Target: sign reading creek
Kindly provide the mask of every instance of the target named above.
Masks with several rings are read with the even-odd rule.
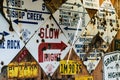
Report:
[[[14,29],[22,40],[23,40],[24,43],[26,43],[31,37],[44,21],[49,17],[50,13],[46,7],[44,1],[42,0],[33,1],[31,0],[4,0],[3,5],[4,15],[5,13],[6,18],[12,22],[12,25]]]
[[[104,80],[120,80],[120,52],[119,51],[116,51],[109,53],[104,56],[104,61],[103,59],[104,67]]]

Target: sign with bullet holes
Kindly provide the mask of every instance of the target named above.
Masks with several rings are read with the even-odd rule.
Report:
[[[103,58],[103,67],[104,65],[103,69],[104,73],[103,79],[106,80],[119,80],[120,78],[120,74],[119,76],[120,72],[120,63],[119,65],[120,61],[120,52],[118,51],[113,51],[115,52],[110,52],[105,54]]]
[[[18,53],[24,46],[23,40],[22,42],[16,32],[12,31],[14,32],[9,31],[9,24],[8,23],[3,16],[3,15],[0,14],[0,21],[1,19],[0,26],[0,58],[1,56],[0,60],[0,64],[1,62],[0,67],[0,74],[1,72],[1,68],[4,66],[9,64],[10,62]]]
[[[44,23],[44,22],[48,17],[50,14],[49,10],[47,9],[43,0],[35,0],[37,1],[29,0],[6,0],[8,1],[4,0],[3,4],[3,8],[5,15],[9,21],[11,21],[13,29],[16,31],[22,41],[26,44],[31,37],[40,26],[40,25]]]
[[[86,10],[83,6],[81,1],[79,0],[73,0],[75,1],[71,0],[67,0],[66,2],[61,5],[61,6],[53,15],[56,20],[60,26],[60,27],[67,38],[69,43],[72,45],[80,36],[83,30],[84,28],[85,30],[86,25],[87,25],[90,19],[89,15]]]
[[[100,44],[105,45],[107,46],[103,48],[102,47],[101,45],[100,47],[101,49],[106,52],[108,48],[109,45],[115,37],[115,36],[117,33],[119,28],[118,17],[117,17],[115,9],[112,4],[110,0],[107,0],[103,1],[103,2],[100,7],[96,14],[95,14],[91,20],[83,33],[83,35],[90,35],[88,36],[92,35],[94,36],[98,34],[99,34],[99,35],[103,40],[104,41]]]
[[[56,69],[58,68],[60,60],[64,59],[64,58],[68,52],[70,47],[70,45],[68,43],[66,38],[55,22],[56,21],[54,21],[52,16],[50,16],[45,23],[41,26],[40,27],[36,33],[32,38],[26,45],[26,47],[36,60],[42,68],[46,74],[46,75],[50,74],[52,76]],[[34,45],[34,47],[30,47],[32,46]]]

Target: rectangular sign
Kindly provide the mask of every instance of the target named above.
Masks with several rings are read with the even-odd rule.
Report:
[[[71,60],[63,60],[61,61],[60,62],[60,71],[61,75],[74,75],[80,73],[81,73],[82,69],[82,66],[80,62]]]
[[[7,69],[8,77],[9,78],[31,78],[39,76],[38,75],[38,66],[36,62],[24,62],[16,63],[18,62],[14,62],[9,64]]]
[[[93,80],[93,76],[81,76],[77,75],[79,76],[75,76],[75,80]]]
[[[120,80],[120,51],[113,51],[115,52],[106,53],[106,54],[103,59],[104,73],[103,79],[106,80]]]
[[[99,9],[99,0],[83,0],[83,4],[85,8],[95,9]]]

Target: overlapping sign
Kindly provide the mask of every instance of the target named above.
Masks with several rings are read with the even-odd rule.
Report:
[[[102,4],[98,11],[91,20],[86,28],[86,29],[83,34],[87,35],[91,35],[95,36],[98,32],[99,34],[99,36],[104,40],[103,45],[101,48],[104,52],[105,51],[107,50],[109,45],[112,41],[117,33],[117,31],[119,28],[118,23],[118,19],[114,8],[110,0],[105,0]]]
[[[120,72],[120,63],[119,65],[120,61],[120,52],[118,51],[113,51],[115,52],[106,53],[104,57],[103,58],[103,63],[104,69],[103,67],[104,73],[103,79],[106,80],[119,80],[120,78],[120,74],[119,76]]]
[[[50,16],[44,24],[45,25],[40,26],[40,27],[34,36],[30,40],[26,45],[26,47],[33,56],[38,62],[47,75],[49,75],[47,74],[53,75],[53,74],[59,65],[59,61],[63,59],[64,59],[64,58],[68,52],[69,50],[69,46],[68,42],[66,38],[55,22],[51,16]],[[32,46],[34,47],[31,47]]]
[[[62,4],[62,5],[53,15],[60,26],[60,27],[64,33],[68,40],[71,45],[76,40],[77,40],[81,34],[83,30],[84,28],[85,30],[85,28],[88,23],[90,19],[90,18],[86,10],[83,6],[80,0],[73,0],[75,1],[71,0],[67,0],[66,2]],[[77,36],[76,34],[77,31]]]
[[[0,61],[1,65],[0,66],[0,72],[1,74],[1,69],[4,65],[8,65],[10,62],[18,53],[24,46],[24,45],[23,41],[21,41],[17,34],[18,33],[12,32],[10,32],[9,29],[9,25],[2,15],[0,13],[0,21],[1,19],[0,24],[0,58],[1,56]]]
[[[50,13],[47,9],[43,0],[34,0],[36,1],[30,0],[4,0],[3,7],[5,15],[8,19],[9,20],[10,20],[14,29],[18,34],[21,40],[23,40],[24,43],[26,43],[31,37],[40,26],[41,25],[43,24],[46,19],[50,14]]]

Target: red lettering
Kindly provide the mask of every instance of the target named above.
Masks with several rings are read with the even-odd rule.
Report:
[[[58,38],[59,33],[59,29],[56,29],[54,32],[55,36],[53,37]]]
[[[44,28],[41,28],[40,31],[40,38],[44,38]]]
[[[45,31],[45,37],[46,39],[50,37],[46,36],[48,35],[47,30],[49,28],[46,28]]]

